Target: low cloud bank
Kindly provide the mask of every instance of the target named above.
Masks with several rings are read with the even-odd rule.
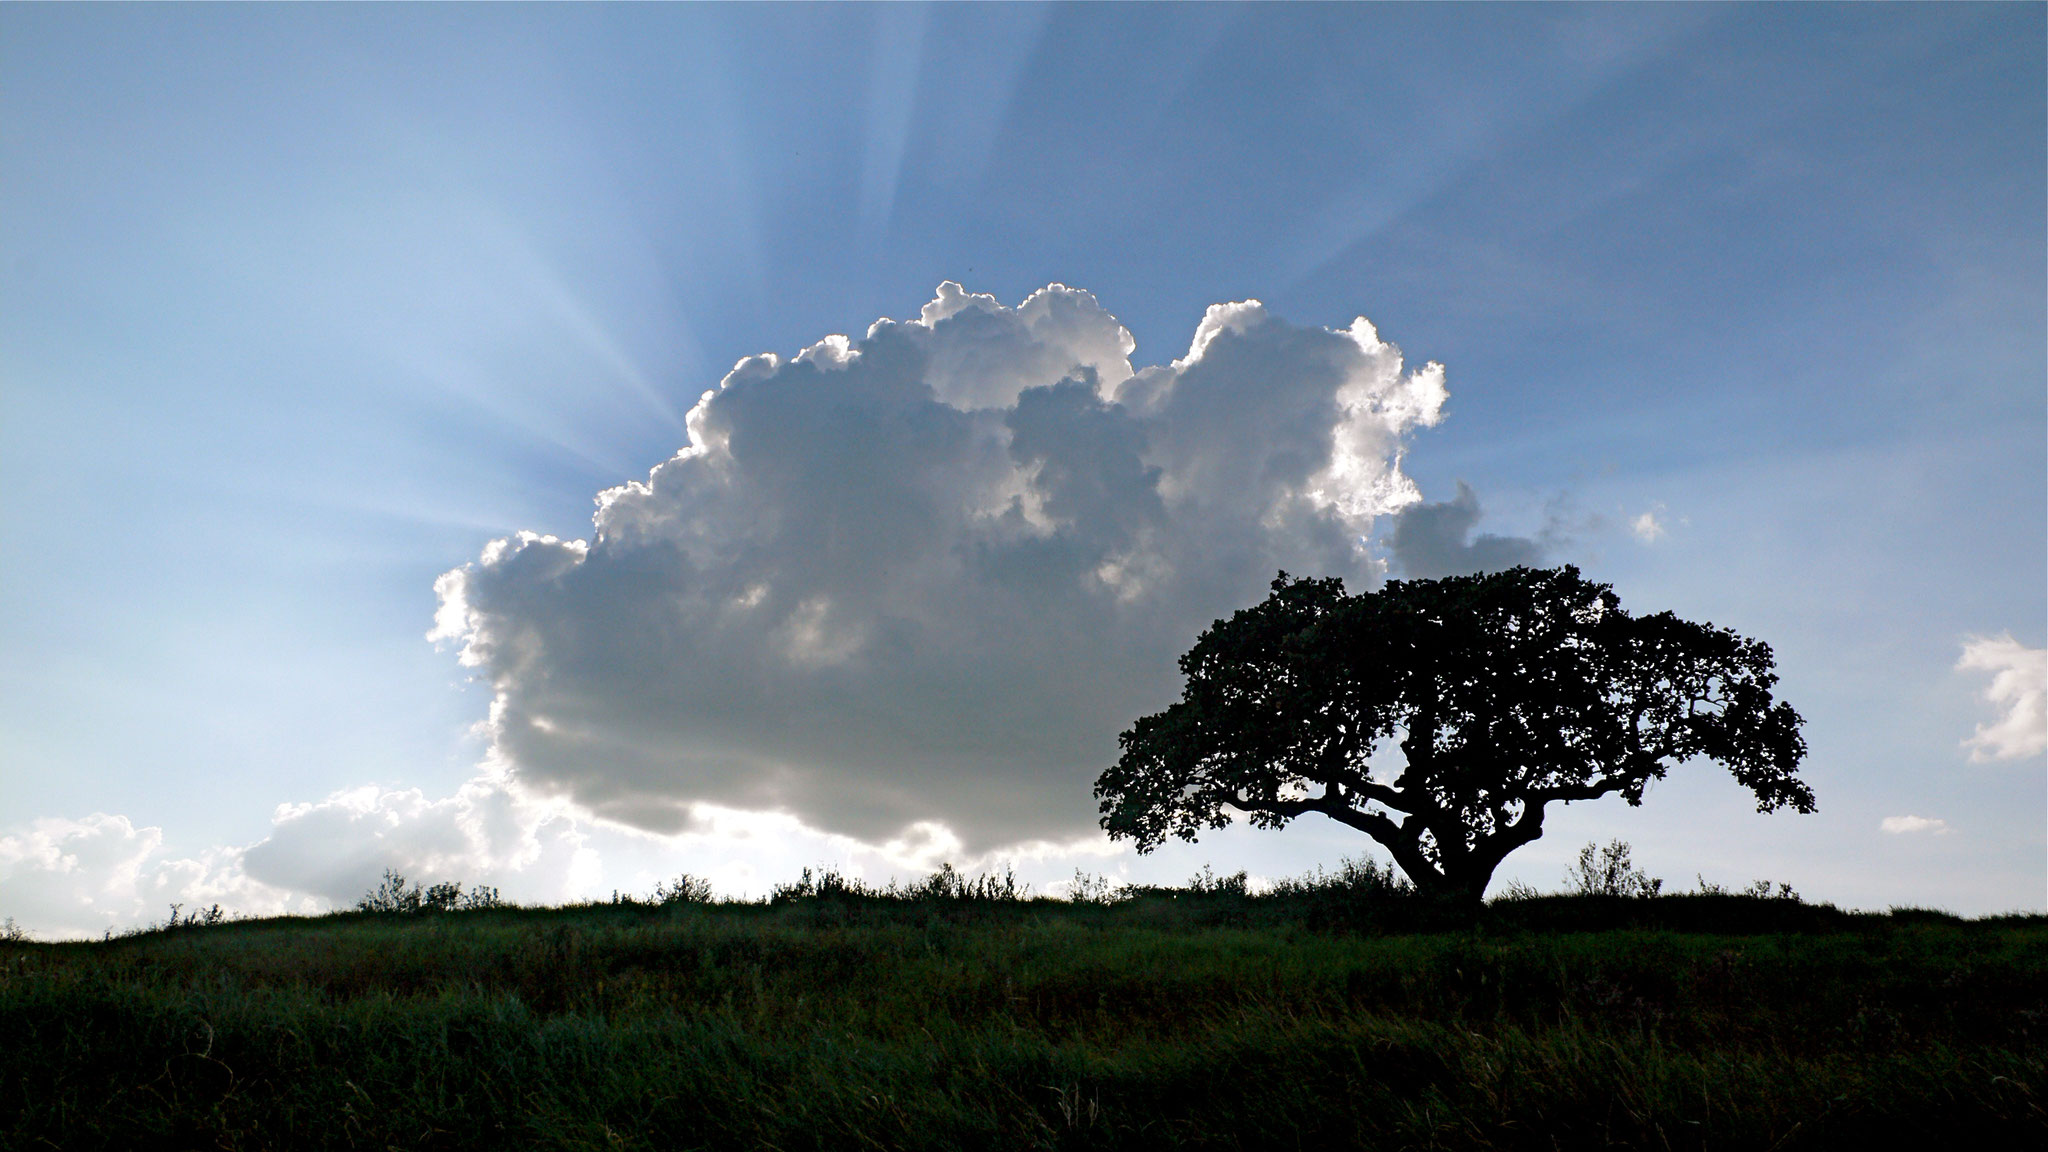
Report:
[[[243,852],[244,869],[268,884],[318,897],[327,906],[347,906],[375,885],[387,867],[418,879],[508,885],[525,901],[557,901],[584,894],[600,867],[583,820],[556,805],[536,803],[488,777],[478,777],[450,796],[431,801],[418,789],[386,789],[370,786],[339,792],[317,802],[279,806],[269,836]]]
[[[1982,695],[2002,713],[1995,722],[1977,726],[1974,735],[1962,741],[1974,761],[2039,757],[2048,749],[2048,650],[2026,647],[2007,633],[1994,637],[1971,637],[1964,643],[1962,656],[1956,666],[1958,672],[1988,672],[1993,677]]]
[[[187,912],[215,904],[247,914],[275,914],[318,909],[318,902],[255,879],[243,870],[238,849],[215,847],[195,857],[169,857],[164,851],[161,828],[136,825],[126,816],[95,813],[82,819],[40,818],[21,833],[0,838],[0,907],[18,926],[46,937],[90,936],[168,917],[171,904],[185,904]]]
[[[1447,393],[1438,364],[1412,371],[1363,317],[1343,330],[1294,327],[1251,301],[1211,307],[1181,360],[1134,370],[1131,335],[1088,293],[1053,285],[1012,308],[947,283],[913,321],[879,320],[859,341],[832,336],[786,360],[768,354],[744,360],[689,412],[690,443],[647,478],[601,493],[589,540],[518,533],[440,579],[437,630],[492,687],[491,755],[532,794],[567,799],[609,821],[653,832],[685,831],[705,808],[785,813],[809,827],[874,843],[953,836],[962,852],[1093,833],[1092,779],[1115,756],[1115,733],[1174,696],[1177,654],[1211,621],[1259,598],[1279,568],[1372,584],[1383,573],[1365,541],[1374,521],[1420,499],[1399,465],[1408,432],[1438,422]],[[1468,490],[1438,520],[1478,515]],[[1494,564],[1499,537],[1465,546]]]
[[[490,886],[515,903],[550,904],[606,898],[614,892],[643,896],[683,872],[708,881],[721,896],[759,898],[808,865],[880,882],[925,876],[945,862],[970,873],[1013,866],[1050,890],[1076,869],[1120,871],[1128,852],[1097,832],[1071,841],[1020,843],[995,854],[973,855],[943,824],[916,822],[898,836],[872,844],[806,826],[790,815],[698,806],[686,831],[658,835],[597,818],[562,799],[536,796],[489,765],[450,797],[430,798],[418,789],[364,786],[276,809],[268,835],[251,846],[217,846],[191,858],[166,852],[163,830],[99,812],[81,820],[45,819],[0,840],[0,908],[17,927],[40,939],[92,937],[166,920],[174,904],[187,914],[219,904],[230,916],[312,914],[354,906],[392,868],[415,882]]]

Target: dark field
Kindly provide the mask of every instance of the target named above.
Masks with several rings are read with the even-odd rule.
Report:
[[[1310,891],[1253,898],[1229,889],[1151,893],[1104,905],[962,897],[886,900],[826,892],[755,905],[619,903],[565,908],[342,915],[173,928],[90,944],[0,943],[0,1143],[9,1148],[1464,1148],[1705,1148],[2040,1147],[2048,1136],[2048,917],[1961,921],[1933,914],[1850,915],[1793,901],[1724,896],[1536,898],[1458,914],[1394,896],[1367,900]]]

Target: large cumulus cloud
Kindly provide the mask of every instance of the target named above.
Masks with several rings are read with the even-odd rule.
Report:
[[[875,841],[936,820],[970,848],[1087,833],[1094,819],[1089,784],[1115,754],[1115,733],[1174,694],[1174,658],[1210,620],[1257,599],[1277,569],[1376,580],[1365,538],[1373,521],[1418,499],[1399,466],[1405,433],[1438,420],[1446,394],[1439,365],[1412,371],[1362,317],[1343,331],[1293,326],[1251,301],[1210,308],[1183,359],[1134,371],[1132,337],[1088,293],[1053,285],[1012,308],[947,283],[914,321],[878,321],[858,342],[832,336],[786,360],[768,354],[744,360],[688,414],[690,443],[646,479],[603,492],[587,541],[518,533],[441,579],[437,630],[496,691],[489,724],[494,753],[526,788],[557,794],[610,819],[659,832],[689,827],[700,805],[788,813],[815,827]]]

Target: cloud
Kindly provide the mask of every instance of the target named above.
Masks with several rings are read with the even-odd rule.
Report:
[[[446,798],[431,799],[418,790],[364,786],[277,808],[269,834],[252,846],[212,848],[196,858],[165,858],[161,829],[137,826],[126,816],[97,813],[82,820],[46,819],[0,841],[0,911],[39,939],[92,937],[164,920],[174,902],[190,913],[217,903],[230,915],[314,914],[351,907],[392,868],[414,883],[458,882],[468,889],[488,885],[516,904],[558,904],[625,893],[644,897],[682,872],[708,880],[720,896],[759,898],[809,865],[877,883],[924,876],[946,862],[970,874],[1013,867],[1041,882],[1129,853],[1098,832],[1067,842],[1035,841],[976,856],[943,823],[917,822],[877,845],[807,827],[793,816],[698,805],[687,830],[671,835],[650,833],[594,817],[559,799],[534,796],[517,783],[486,771]]]
[[[1541,565],[1545,549],[1537,540],[1484,533],[1472,539],[1471,534],[1482,514],[1475,492],[1461,479],[1453,501],[1434,503],[1412,503],[1398,512],[1386,541],[1392,567],[1399,574],[1416,580]]]
[[[1969,637],[1955,670],[1989,672],[1993,679],[1984,692],[1984,699],[2001,709],[2004,714],[1993,724],[1977,726],[1974,736],[1963,741],[1974,761],[2037,757],[2048,749],[2048,650],[2023,646],[2008,633],[1995,637]]]
[[[613,891],[643,895],[681,871],[710,881],[720,895],[759,897],[806,865],[834,868],[848,875],[876,879],[925,875],[945,862],[967,871],[1064,862],[1070,867],[1118,853],[1100,832],[1064,844],[1043,841],[1012,846],[999,854],[974,855],[944,823],[913,821],[888,840],[873,844],[807,826],[792,815],[696,805],[686,828],[673,834],[654,833],[599,818],[560,798],[540,796],[499,772],[487,770],[450,796],[431,800],[416,789],[357,788],[337,792],[317,802],[279,806],[269,836],[242,853],[242,865],[251,878],[314,897],[320,908],[349,907],[392,868],[417,883],[454,882],[495,887],[507,901],[550,904],[601,897]]]
[[[1926,818],[1911,814],[1903,816],[1886,817],[1881,821],[1880,830],[1888,834],[1905,834],[1928,833],[1934,835],[1945,835],[1951,830],[1945,820],[1934,818]]]
[[[34,934],[46,936],[83,936],[168,916],[170,904],[184,904],[188,911],[214,904],[253,914],[273,914],[306,909],[292,894],[254,879],[243,872],[236,850],[215,848],[193,858],[165,858],[161,828],[137,826],[126,816],[95,813],[81,819],[43,818],[19,833],[0,838],[0,909]]]
[[[557,902],[585,891],[598,865],[584,845],[587,835],[577,815],[529,799],[484,775],[451,796],[431,801],[418,789],[384,790],[373,785],[337,792],[318,802],[279,806],[269,835],[243,853],[243,865],[250,875],[272,885],[317,896],[328,906],[347,906],[376,884],[387,868],[426,882],[452,881],[514,888],[524,900]]]
[[[492,543],[478,560],[440,578],[436,639],[450,642],[496,693],[488,727],[494,756],[533,794],[569,798],[603,818],[659,833],[686,829],[701,806],[785,813],[814,828],[882,844],[935,821],[969,853],[1022,840],[1065,840],[1093,830],[1092,779],[1115,757],[1115,733],[1173,698],[1176,657],[1211,620],[1258,599],[1278,568],[1373,582],[1381,572],[1364,542],[1374,520],[1420,498],[1398,464],[1409,431],[1438,421],[1446,393],[1438,364],[1412,371],[1363,317],[1341,331],[1290,326],[1253,301],[1210,307],[1183,359],[1135,371],[1132,336],[1087,293],[1055,285],[1011,308],[947,283],[911,322],[879,321],[858,341],[832,336],[786,360],[770,354],[744,360],[688,414],[690,443],[646,479],[602,492],[588,541],[521,533]]]
[[[1663,511],[1663,506],[1659,505],[1636,516],[1629,523],[1630,530],[1640,542],[1647,544],[1655,543],[1667,533],[1667,528],[1658,515]]]

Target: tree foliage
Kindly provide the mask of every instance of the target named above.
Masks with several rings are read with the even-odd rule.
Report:
[[[1805,751],[1797,712],[1773,698],[1773,657],[1768,645],[1666,612],[1637,618],[1622,610],[1612,590],[1569,567],[1388,583],[1379,591],[1347,595],[1338,579],[1276,578],[1269,598],[1207,629],[1181,660],[1183,699],[1121,734],[1122,756],[1095,784],[1105,830],[1147,852],[1171,836],[1189,840],[1243,811],[1255,826],[1280,828],[1297,816],[1319,812],[1377,839],[1420,889],[1477,901],[1503,857],[1541,836],[1546,805],[1619,795],[1633,806],[1672,765],[1697,757],[1719,761],[1756,796],[1759,810],[1814,810],[1813,794],[1795,774]]]

